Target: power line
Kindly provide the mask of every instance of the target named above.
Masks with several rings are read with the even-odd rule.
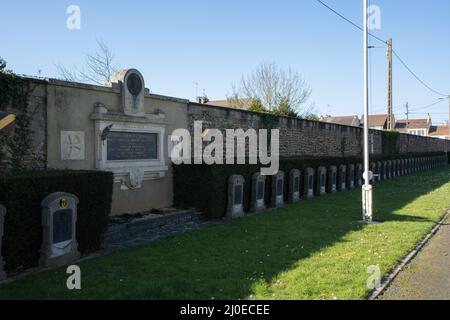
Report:
[[[338,12],[320,0],[315,0],[325,7],[337,15],[344,20],[358,29],[364,32],[363,28],[358,25]],[[369,32],[368,34],[372,37],[383,43],[387,45],[387,41],[386,41],[375,35]]]
[[[393,52],[396,57],[400,62],[415,78],[424,86],[431,91],[439,95],[444,96],[448,96],[448,95],[441,93],[435,90],[428,85],[415,74],[401,58],[395,51],[394,49]]]
[[[448,95],[440,93],[441,92],[435,90],[428,85],[422,80],[418,77],[416,73],[414,73],[411,69],[395,51],[393,50],[394,55],[407,70],[425,87],[436,94],[443,96],[448,96]],[[315,0],[323,6],[328,9],[341,18],[347,22],[361,31],[365,31],[361,27],[332,8],[320,0]],[[369,32],[368,34],[372,37],[385,44],[387,44],[387,41]]]
[[[413,109],[410,111],[418,111],[429,108],[442,102],[446,100],[447,99],[441,99],[431,104],[427,105],[423,107]]]

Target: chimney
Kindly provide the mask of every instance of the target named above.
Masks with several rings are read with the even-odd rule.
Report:
[[[198,96],[197,98],[197,102],[200,104],[205,104],[209,102],[210,101],[208,97],[205,95],[201,96]]]
[[[432,119],[429,113],[428,112],[427,122],[428,126],[431,126],[432,124]]]

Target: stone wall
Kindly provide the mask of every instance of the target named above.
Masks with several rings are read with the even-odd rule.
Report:
[[[35,84],[32,95],[30,96],[29,107],[29,111],[32,117],[32,120],[30,128],[33,134],[32,145],[26,164],[29,169],[42,170],[47,168],[46,149],[46,120],[47,116],[45,87],[39,84]]]
[[[41,170],[46,169],[47,165],[46,152],[46,119],[47,115],[46,100],[46,88],[44,82],[36,79],[30,79],[29,88],[30,92],[28,100],[27,112],[31,119],[30,127],[29,128],[31,132],[30,148],[27,153],[26,157],[22,159],[22,163],[27,170]],[[12,106],[6,110],[14,114],[18,114],[18,110]],[[7,166],[6,159],[1,164],[2,168]],[[9,154],[4,154],[7,159]]]
[[[446,140],[435,138],[423,137],[414,135],[406,134],[400,134],[398,143],[400,153],[419,153],[438,152],[443,151],[450,152],[450,140]]]
[[[354,127],[286,117],[269,116],[243,110],[211,106],[194,103],[189,103],[187,115],[189,131],[193,132],[194,121],[203,120],[203,128],[232,129],[241,128],[245,130],[249,128],[260,129],[273,127],[280,130],[280,157],[304,156],[316,156],[345,157],[362,155],[363,149],[363,129]],[[398,145],[400,153],[413,153],[450,151],[450,141],[433,138],[423,137],[404,134],[399,134]],[[370,154],[381,155],[383,151],[382,144],[382,132],[378,130],[370,130]]]

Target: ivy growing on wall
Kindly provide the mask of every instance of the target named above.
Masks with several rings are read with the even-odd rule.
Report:
[[[399,152],[399,146],[398,142],[399,136],[399,132],[393,131],[383,131],[382,134],[382,147],[383,155],[391,155],[398,154]]]
[[[10,169],[14,171],[19,171],[25,169],[25,161],[30,151],[30,147],[32,142],[32,137],[30,127],[31,121],[31,117],[28,111],[28,103],[30,94],[32,90],[28,81],[16,75],[10,70],[6,69],[6,62],[0,58],[0,111],[6,111],[16,114],[15,127],[14,133],[8,136],[0,135],[0,170]]]

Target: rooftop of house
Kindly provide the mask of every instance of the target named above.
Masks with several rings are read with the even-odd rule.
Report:
[[[450,135],[450,129],[449,125],[443,125],[439,126],[431,126],[429,131],[429,135],[432,136],[445,136],[449,137]]]
[[[396,129],[400,130],[408,128],[409,129],[424,129],[428,128],[431,124],[429,120],[430,119],[412,119],[408,120],[402,119],[396,121],[395,128]]]
[[[377,115],[369,115],[369,126],[383,127],[386,123],[388,119],[388,115],[386,114],[381,114]],[[362,126],[364,123],[364,114],[361,118],[360,122]]]
[[[323,117],[322,116],[321,121],[329,123],[351,126],[355,126],[359,127],[360,124],[358,116],[354,115],[355,116],[341,116]]]

